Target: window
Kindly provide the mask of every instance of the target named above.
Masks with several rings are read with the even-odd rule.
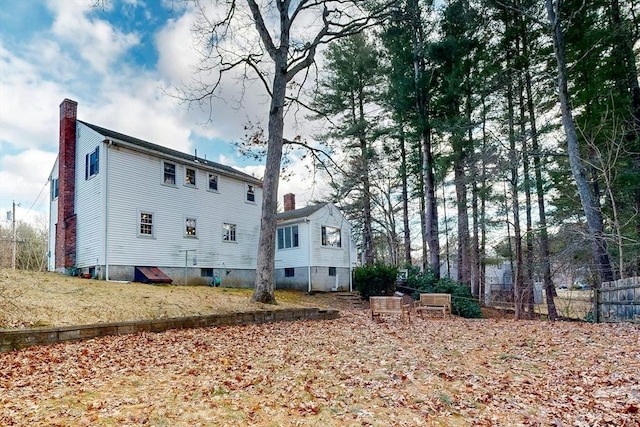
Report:
[[[185,168],[185,185],[195,186],[196,184],[196,170],[191,168]]]
[[[285,268],[285,277],[294,277],[295,275],[295,268]]]
[[[335,276],[337,275],[336,271],[336,267],[329,267],[328,270],[329,270],[328,272],[329,276]]]
[[[210,173],[208,175],[208,189],[212,191],[218,191],[218,175]]]
[[[99,146],[94,151],[86,155],[85,172],[85,179],[88,179],[93,176],[98,174],[99,170]]]
[[[213,277],[214,275],[214,273],[213,268],[201,268],[201,277]]]
[[[165,184],[174,185],[176,184],[176,165],[172,163],[165,162],[164,165],[164,181],[163,181]]]
[[[51,182],[51,200],[55,200],[58,196],[59,192],[59,182],[58,178],[53,178]]]
[[[321,238],[323,246],[334,247],[341,247],[341,229],[327,226],[321,226]]]
[[[185,236],[191,237],[195,237],[196,235],[196,226],[197,220],[194,218],[187,218],[189,217],[185,218]]]
[[[255,186],[251,184],[247,184],[246,187],[246,201],[250,202],[255,203]]]
[[[297,225],[293,226],[280,228],[277,231],[277,248],[280,249],[291,248],[299,246],[299,241],[298,226]]]
[[[140,212],[139,233],[140,236],[153,236],[154,234],[153,213],[147,212]]]
[[[224,223],[223,226],[223,241],[234,242],[236,242],[236,224]]]

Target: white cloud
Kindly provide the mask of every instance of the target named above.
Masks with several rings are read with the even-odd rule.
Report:
[[[154,76],[145,74],[136,76],[132,74],[105,79],[103,86],[102,96],[90,104],[78,106],[78,117],[82,120],[101,126],[141,139],[181,151],[188,152],[192,151],[191,131],[185,117],[185,111],[179,108],[175,100],[164,95],[160,86]]]
[[[52,29],[54,35],[75,47],[81,56],[98,72],[107,73],[110,65],[117,62],[126,51],[140,42],[139,36],[135,34],[126,34],[119,31],[105,21],[95,18],[88,18],[88,12],[92,10],[90,3],[85,1],[53,1],[48,4],[56,15]]]
[[[30,149],[14,155],[5,155],[0,158],[0,211],[11,210],[11,202],[21,203],[21,215],[15,215],[19,219],[24,219],[28,212],[35,217],[29,210],[32,206],[34,212],[47,212],[49,196],[48,189],[48,177],[56,157],[56,153]]]
[[[0,90],[3,100],[0,104],[0,141],[7,143],[18,149],[41,148],[56,149],[57,139],[57,133],[51,133],[51,126],[57,123],[57,107],[64,97],[61,87],[56,83],[43,79],[34,64],[16,56],[0,45],[0,68],[2,68],[2,79],[0,79]]]

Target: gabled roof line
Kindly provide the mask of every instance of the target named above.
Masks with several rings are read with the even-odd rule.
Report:
[[[263,185],[261,180],[231,167],[212,161],[182,152],[140,139],[104,128],[81,120],[76,120],[79,122],[107,138],[125,144],[131,148],[137,148],[146,151],[151,151],[168,157],[172,157],[197,166],[213,169],[224,174],[230,175],[243,180],[252,182],[261,186]]]
[[[324,207],[329,203],[323,202],[317,204],[298,209],[281,212],[277,214],[277,221],[286,221],[301,218],[307,217]]]

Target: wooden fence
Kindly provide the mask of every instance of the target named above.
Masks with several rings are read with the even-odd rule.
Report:
[[[633,322],[640,323],[640,277],[632,277],[634,278],[620,279],[616,281],[603,283],[600,289],[596,291],[596,307],[595,312],[597,316],[596,322]]]

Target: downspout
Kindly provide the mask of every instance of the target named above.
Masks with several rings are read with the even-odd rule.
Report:
[[[312,254],[312,235],[311,224],[310,220],[306,217],[305,222],[307,224],[307,228],[308,238],[307,236],[308,244],[308,268],[307,266],[308,272],[308,293],[312,292],[311,270]]]
[[[104,239],[104,252],[105,274],[105,281],[109,281],[109,273],[108,250],[108,226],[109,222],[108,211],[108,207],[109,173],[109,150],[113,143],[113,141],[109,140],[105,140],[106,145],[105,154],[105,173],[104,179],[105,183],[104,198],[104,220],[105,218],[104,227],[105,236]]]

